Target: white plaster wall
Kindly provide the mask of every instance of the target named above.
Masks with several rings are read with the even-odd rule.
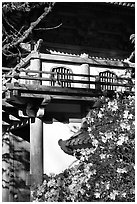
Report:
[[[65,67],[69,69],[71,69],[74,74],[86,74],[86,69],[88,75],[88,67],[87,69],[82,65],[67,65],[62,63],[58,63],[42,62],[42,71],[50,71],[55,67]],[[89,74],[92,75],[99,75],[99,73],[104,71],[111,70],[108,68],[101,68],[90,66],[89,69]],[[125,70],[123,69],[111,69],[112,72],[116,73],[117,76],[120,76],[124,74],[125,72]],[[76,83],[72,83],[71,86],[72,87],[80,88],[83,87],[87,87],[87,85]],[[31,82],[30,80],[26,80],[20,79],[20,83],[25,84],[31,84]],[[51,84],[51,82],[49,81],[44,81],[43,80],[42,85],[45,85],[50,86]],[[72,77],[76,80],[84,80],[84,76],[83,78],[79,76],[74,76]],[[42,77],[45,78],[50,78],[51,74],[42,74]],[[96,85],[92,84],[91,83],[90,88],[94,89]],[[26,74],[25,72],[21,72],[20,74],[21,76],[25,76]],[[36,73],[31,73],[28,75],[35,77]],[[90,77],[90,81],[95,81],[95,79],[94,77]],[[29,69],[29,66],[26,68]],[[13,80],[16,81],[16,79]]]
[[[64,124],[59,122],[55,122],[52,124],[43,124],[44,146],[44,174],[50,175],[48,174],[53,173],[57,174],[60,173],[67,168],[68,168],[69,165],[76,160],[76,158],[65,153],[64,152],[60,147],[58,144],[58,140],[60,139],[65,140],[71,137],[73,134],[70,130],[70,128],[74,125],[80,127],[80,123],[75,123],[77,124],[72,123],[68,124]]]
[[[86,68],[85,70],[83,65],[83,67],[80,65],[67,65],[59,63],[54,64],[56,63],[43,62],[42,65],[42,70],[45,71],[51,71],[52,68],[57,67],[61,67],[59,66],[65,67],[69,69],[71,69],[74,74],[86,74]],[[101,68],[90,66],[89,71],[90,73],[88,74],[93,75],[99,75],[100,72],[106,71],[108,70],[113,72],[116,73],[117,76],[119,76],[125,73],[125,70],[123,69],[113,69],[105,68]],[[82,86],[82,84],[77,83],[73,84],[72,82],[71,86],[74,87],[81,88]],[[83,80],[82,77],[78,76],[74,76],[74,79],[77,80]],[[50,86],[50,82],[47,82],[45,81],[41,83],[44,85]],[[50,76],[50,74],[43,74],[42,77],[49,78]],[[95,87],[94,83],[93,85],[92,83],[89,87],[94,89]],[[90,77],[90,81],[95,81],[95,78],[94,77]],[[87,70],[88,72],[88,69]]]

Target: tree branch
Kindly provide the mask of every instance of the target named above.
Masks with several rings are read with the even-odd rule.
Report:
[[[61,22],[60,24],[54,27],[48,28],[38,28],[34,30],[50,30],[58,28],[63,24]]]
[[[47,9],[47,7],[43,10],[45,10],[43,14],[34,22],[32,22],[29,28],[24,32],[22,36],[13,40],[14,41],[3,46],[2,50],[5,52],[10,49],[17,46],[17,45],[25,40],[36,26],[41,22],[41,20],[45,18],[45,15],[46,17],[48,13],[51,12],[52,9],[55,3],[53,1],[52,5],[51,3]]]

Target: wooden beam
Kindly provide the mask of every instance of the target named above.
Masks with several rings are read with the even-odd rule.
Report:
[[[86,97],[82,96],[72,96],[56,95],[50,95],[51,99],[51,102],[55,100],[61,100],[68,101],[66,100],[73,101],[78,101],[76,102],[81,101],[95,101],[99,98],[95,97],[90,97],[84,96]],[[46,97],[48,95],[39,94],[23,93],[21,93],[20,97],[29,98],[30,98],[31,101],[31,98],[37,98],[41,99],[42,97],[42,99]]]
[[[7,86],[8,89],[11,90],[19,90],[20,92],[33,93],[43,94],[47,94],[52,95],[50,94],[55,94],[60,95],[58,94],[66,95],[89,96],[97,96],[102,95],[102,92],[101,91],[97,93],[97,90],[93,89],[71,88],[54,87],[42,85],[26,85],[28,86],[24,85],[16,86],[14,84],[8,83]]]

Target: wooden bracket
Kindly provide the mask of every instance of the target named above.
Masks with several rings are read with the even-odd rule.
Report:
[[[38,108],[35,108],[37,107],[33,105],[35,104],[29,103],[28,102],[26,109],[26,114],[30,117],[36,117],[36,115]]]
[[[44,116],[46,107],[50,102],[51,101],[51,97],[48,95],[46,95],[43,99],[41,104],[37,112],[37,113],[36,117],[40,118]]]
[[[42,104],[37,105],[39,104],[27,103],[26,112],[27,116],[32,117],[30,118],[35,117],[40,117],[40,118],[44,116],[45,110],[45,108],[51,100],[51,97],[48,95],[46,95],[43,99],[41,103]]]
[[[48,105],[49,104],[51,100],[51,96],[50,95],[46,95],[46,97],[45,95],[40,106],[42,107]]]
[[[45,110],[45,108],[44,107],[40,107],[37,112],[36,117],[40,118],[44,116]]]

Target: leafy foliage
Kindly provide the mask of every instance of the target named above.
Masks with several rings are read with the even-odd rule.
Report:
[[[135,183],[135,167],[134,169],[135,160],[135,97],[133,93],[129,95],[122,94],[117,92],[114,99],[105,98],[105,103],[102,108],[98,109],[94,109],[90,118],[88,118],[88,123],[89,127],[88,129],[91,140],[93,147],[85,149],[77,149],[74,153],[75,155],[79,154],[80,158],[79,162],[70,168],[66,169],[62,174],[58,175],[51,175],[49,179],[44,181],[42,185],[37,188],[32,194],[35,201],[46,201],[50,202],[54,201],[71,202],[84,202],[88,201],[92,202],[94,201],[113,202],[111,201],[120,202],[135,202],[135,191],[134,187]],[[97,128],[96,124],[100,124]]]

